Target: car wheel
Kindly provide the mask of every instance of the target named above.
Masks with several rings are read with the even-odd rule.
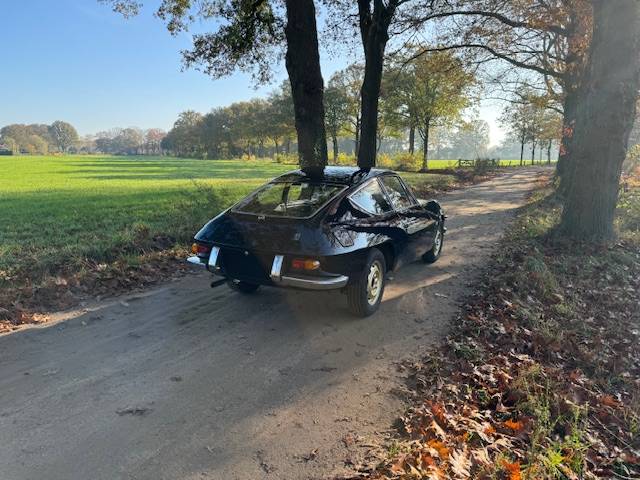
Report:
[[[371,315],[376,312],[379,307],[384,292],[385,282],[386,265],[384,256],[380,250],[373,248],[369,252],[365,266],[356,281],[347,287],[347,294],[349,310],[354,314],[361,317],[366,317]]]
[[[229,287],[233,290],[237,291],[244,294],[251,294],[258,290],[259,285],[237,280],[229,280],[227,283]]]
[[[440,226],[437,231],[434,240],[432,249],[425,253],[422,258],[425,263],[434,263],[439,257],[442,251],[444,240],[444,230],[442,226]]]

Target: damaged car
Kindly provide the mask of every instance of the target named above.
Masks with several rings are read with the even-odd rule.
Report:
[[[281,175],[258,189],[210,221],[195,235],[189,262],[207,269],[216,277],[211,286],[226,284],[234,290],[247,294],[253,293],[261,286],[283,287],[310,290],[340,290],[346,294],[348,307],[353,314],[364,317],[372,314],[378,309],[383,296],[388,273],[418,259],[431,264],[442,254],[446,217],[440,204],[434,200],[420,200],[400,176],[390,170],[346,167],[326,167],[320,171],[313,172],[298,170]]]

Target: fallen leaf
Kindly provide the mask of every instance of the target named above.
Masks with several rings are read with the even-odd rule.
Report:
[[[515,421],[511,419],[509,419],[504,422],[504,426],[513,431],[517,433],[524,429],[524,423],[521,421]]]
[[[454,450],[450,457],[450,465],[453,472],[457,477],[463,479],[470,478],[470,472],[471,464],[466,447],[462,450]]]
[[[521,473],[520,462],[518,461],[511,463],[503,460],[502,465],[508,475],[509,480],[521,480]]]

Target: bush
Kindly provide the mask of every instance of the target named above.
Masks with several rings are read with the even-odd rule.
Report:
[[[290,154],[277,154],[275,157],[275,161],[280,164],[291,165],[297,165],[299,161],[298,156],[299,155],[292,153],[288,153]]]
[[[351,154],[348,154],[341,152],[338,155],[337,159],[334,159],[329,163],[333,165],[348,166],[353,166],[357,165],[357,161],[355,155]]]
[[[623,170],[627,173],[631,173],[640,168],[640,144],[630,147],[628,150],[626,159],[623,165]]]
[[[479,174],[485,173],[493,168],[497,167],[500,163],[498,159],[486,158],[477,158],[474,163],[474,171]]]

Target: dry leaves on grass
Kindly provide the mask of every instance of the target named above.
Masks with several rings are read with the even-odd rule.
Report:
[[[71,307],[87,297],[94,298],[107,297],[131,292],[192,271],[184,260],[185,252],[169,250],[152,252],[141,256],[135,266],[120,260],[109,265],[87,261],[81,270],[73,272],[64,272],[56,276],[45,277],[36,284],[29,282],[21,285],[17,282],[10,282],[13,286],[0,289],[0,334],[19,329],[22,325],[44,323],[50,318],[41,312],[59,311]]]

